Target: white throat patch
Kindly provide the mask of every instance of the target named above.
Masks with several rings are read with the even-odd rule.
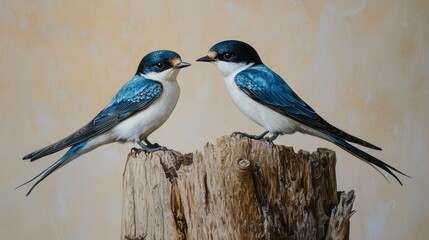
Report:
[[[224,78],[229,76],[232,74],[236,75],[239,72],[255,64],[253,63],[247,63],[249,64],[243,63],[227,62],[221,61],[218,61],[214,62],[217,68]]]
[[[154,72],[146,74],[141,74],[142,77],[153,80],[160,81],[175,81],[180,70],[181,69],[174,69],[170,68],[161,72]]]

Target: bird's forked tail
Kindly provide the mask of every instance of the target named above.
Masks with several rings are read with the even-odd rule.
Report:
[[[382,169],[388,173],[392,176],[402,185],[402,183],[398,177],[392,172],[394,172],[398,173],[402,175],[410,178],[411,177],[407,175],[393,167],[384,162],[361,150],[357,148],[343,140],[339,138],[330,136],[332,137],[330,137],[333,143],[350,153],[355,156],[366,162],[372,166],[375,166],[381,169]]]
[[[80,143],[76,145],[75,145],[71,148],[59,159],[46,169],[44,170],[33,178],[15,188],[16,189],[17,189],[39,178],[33,185],[30,189],[26,195],[27,197],[37,185],[47,177],[55,171],[59,169],[73,160],[82,154],[81,149],[86,145],[87,141],[84,141]]]

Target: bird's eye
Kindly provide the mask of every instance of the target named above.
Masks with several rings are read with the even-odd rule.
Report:
[[[163,67],[165,66],[164,63],[160,62],[156,64],[156,67],[159,69],[165,68]]]
[[[226,61],[227,60],[231,59],[233,54],[229,52],[225,53],[224,52],[223,57]]]

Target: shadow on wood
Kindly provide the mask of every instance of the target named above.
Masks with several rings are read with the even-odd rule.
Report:
[[[320,148],[315,152],[310,154],[305,151],[294,152],[292,148],[283,146],[270,147],[266,142],[238,138],[222,137],[217,140],[216,145],[207,144],[202,152],[183,154],[172,150],[140,155],[129,153],[123,176],[123,209],[121,239],[341,239],[348,239],[349,231],[349,219],[354,212],[352,206],[355,198],[353,190],[348,193],[337,193],[335,171],[336,158],[333,151]]]

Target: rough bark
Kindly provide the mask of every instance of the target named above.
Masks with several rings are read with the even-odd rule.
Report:
[[[337,193],[335,171],[335,152],[321,148],[311,154],[301,150],[295,153],[291,147],[279,146],[272,147],[265,142],[241,138],[222,137],[217,140],[216,145],[206,144],[203,151],[185,155],[175,151],[162,151],[150,154],[142,153],[138,155],[129,153],[123,176],[123,210],[121,239],[348,239],[349,231],[349,218],[353,214],[352,207],[354,199],[353,190],[347,194]]]

